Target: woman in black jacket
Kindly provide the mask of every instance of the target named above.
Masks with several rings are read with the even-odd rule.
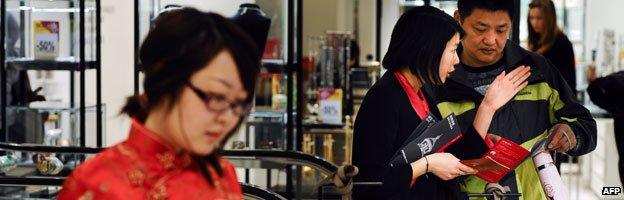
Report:
[[[388,71],[372,87],[367,94],[356,118],[354,132],[353,164],[360,168],[359,175],[354,178],[358,182],[382,182],[382,186],[357,186],[354,190],[354,199],[467,199],[466,194],[461,192],[456,177],[475,173],[478,171],[460,163],[460,159],[480,158],[487,149],[484,139],[486,135],[480,135],[481,129],[488,127],[494,111],[504,104],[526,85],[529,72],[528,68],[520,67],[507,75],[503,74],[499,75],[489,88],[479,109],[481,115],[469,131],[463,134],[462,138],[446,149],[446,153],[432,153],[408,165],[398,166],[390,166],[389,161],[420,122],[429,114],[441,118],[430,89],[433,84],[442,84],[454,69],[454,65],[459,62],[456,50],[464,31],[453,18],[437,8],[425,6],[413,8],[401,16],[394,28],[388,51],[383,60],[383,65]]]

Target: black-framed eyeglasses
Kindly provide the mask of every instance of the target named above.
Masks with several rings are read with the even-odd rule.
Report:
[[[187,82],[187,86],[202,100],[206,107],[209,111],[221,114],[228,109],[232,111],[234,115],[243,116],[247,115],[251,109],[250,105],[244,102],[232,102],[227,99],[224,95],[213,93],[203,91],[198,88],[189,82]]]

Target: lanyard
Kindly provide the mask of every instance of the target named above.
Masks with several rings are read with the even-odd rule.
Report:
[[[396,77],[404,90],[407,94],[410,102],[414,110],[423,121],[429,114],[430,110],[422,92],[422,90],[419,90],[417,94],[412,88],[406,78],[401,73],[397,71],[398,72],[394,72],[395,77]]]

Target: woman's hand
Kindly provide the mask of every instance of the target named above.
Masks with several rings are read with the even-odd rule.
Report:
[[[436,153],[426,156],[429,163],[428,172],[431,172],[443,180],[449,180],[461,175],[476,174],[478,171],[459,162],[460,160],[451,154],[449,153]]]
[[[528,84],[527,80],[531,74],[530,67],[520,66],[508,74],[506,74],[503,72],[499,75],[496,78],[490,85],[481,104],[481,105],[486,106],[493,110],[497,110],[505,104],[512,98],[521,90],[525,88]]]
[[[482,138],[485,138],[495,112],[517,94],[521,90],[525,88],[528,84],[527,80],[531,74],[530,67],[520,66],[508,74],[504,72],[497,76],[495,80],[490,85],[486,93],[484,98],[477,111],[475,119],[473,123],[475,130],[479,133]]]

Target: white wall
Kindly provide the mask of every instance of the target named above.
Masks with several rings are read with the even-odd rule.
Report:
[[[341,1],[335,1],[337,5],[336,4],[336,9],[337,17],[335,20],[337,21],[336,26],[336,28],[352,31],[353,29],[353,18],[354,20],[353,12],[354,4],[353,0],[343,0]]]
[[[367,54],[375,55],[375,37],[376,31],[375,27],[376,19],[376,13],[375,0],[359,0],[359,9],[358,13],[359,25],[358,29],[360,50],[361,58],[359,59],[364,60]]]
[[[303,14],[302,21],[303,25],[302,30],[303,31],[302,35],[304,39],[302,44],[303,46],[303,55],[313,50],[313,48],[319,48],[317,47],[311,46],[310,42],[307,38],[307,36],[319,36],[324,35],[326,30],[337,30],[338,19],[338,1],[332,0],[303,0]]]
[[[102,1],[101,22],[102,44],[101,48],[102,64],[101,68],[102,90],[102,100],[106,105],[106,113],[104,145],[109,146],[114,144],[126,137],[130,122],[129,117],[117,115],[121,108],[125,103],[125,98],[133,94],[134,44],[134,35],[133,11],[134,7],[131,1],[123,0],[108,0]],[[95,76],[93,75],[88,77],[87,88],[91,88],[95,88]],[[95,91],[91,89],[88,89],[88,96],[94,99]]]
[[[615,30],[616,44],[616,50],[619,42],[616,40],[621,40],[622,35],[624,35],[624,19],[624,12],[622,12],[622,8],[624,8],[624,1],[620,0],[586,0],[585,33],[585,57],[589,62],[591,59],[591,50],[597,47],[597,35],[605,29]],[[597,57],[598,63],[598,71],[601,68],[600,55]],[[617,58],[618,52],[613,52],[616,57],[615,58],[617,64]],[[597,73],[601,75],[601,72]]]
[[[398,20],[400,16],[400,12],[399,5],[397,0],[383,0],[382,3],[383,4],[382,8],[381,31],[381,39],[380,44],[381,46],[380,51],[381,57],[380,61],[383,60],[383,57],[387,51],[389,45],[390,39],[394,26]],[[385,72],[382,68],[382,73]]]
[[[202,0],[161,0],[161,7],[164,7],[165,5],[173,3],[178,5],[195,7],[200,10],[207,11],[215,12],[220,14],[226,16],[226,17],[233,16],[238,9],[238,5],[245,3],[254,3],[256,0],[208,0],[210,1]]]

